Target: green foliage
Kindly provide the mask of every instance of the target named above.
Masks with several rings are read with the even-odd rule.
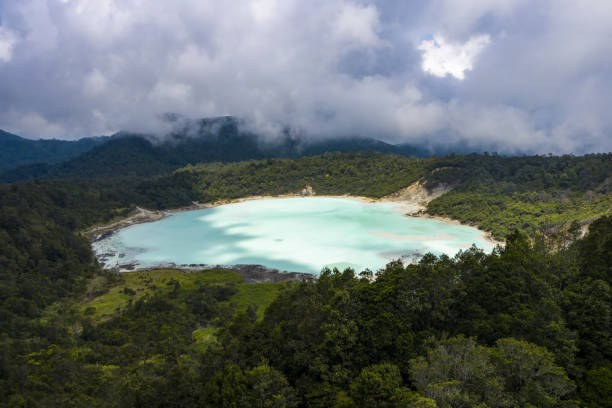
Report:
[[[410,365],[411,376],[418,391],[423,395],[435,400],[439,407],[471,407],[483,403],[492,407],[512,406],[504,389],[503,381],[490,361],[490,349],[477,345],[474,339],[459,337],[440,342],[435,348],[427,350],[427,355],[411,360]]]
[[[324,271],[319,280],[312,283],[305,282],[284,293],[271,305],[260,324],[236,324],[226,332],[220,348],[207,350],[209,358],[246,368],[264,359],[285,375],[306,406],[407,406],[430,405],[460,407],[575,406],[574,382],[568,378],[569,371],[580,384],[580,371],[587,360],[574,358],[582,354],[575,344],[600,340],[606,328],[599,330],[588,325],[571,327],[564,319],[572,309],[565,301],[568,285],[581,280],[582,268],[566,259],[578,259],[582,242],[550,252],[546,241],[531,241],[521,234],[511,236],[507,246],[489,255],[473,248],[452,258],[425,256],[419,264],[406,266],[392,262],[371,281],[365,276],[359,279],[350,271]],[[607,234],[600,232],[584,240],[606,241]],[[599,316],[593,309],[586,309],[583,316]],[[603,220],[593,228],[607,229],[607,221]],[[603,298],[600,304],[609,306],[610,300]],[[418,394],[406,390],[413,386]]]
[[[582,276],[597,280],[602,280],[612,286],[612,216],[607,217],[603,217],[594,222],[589,228],[589,234],[584,239],[577,242],[579,253],[578,259],[580,264],[581,270],[583,271]]]
[[[610,194],[610,156],[505,158],[494,156],[453,156],[423,160],[377,154],[326,155],[295,160],[275,160],[191,166],[171,174],[147,179],[133,177],[91,181],[41,181],[0,186],[0,406],[120,407],[217,406],[303,407],[572,406],[577,398],[586,407],[609,407],[612,318],[611,269],[612,218],[608,217]],[[427,255],[415,266],[393,262],[374,274],[355,275],[353,271],[324,271],[316,281],[293,284],[244,284],[239,276],[223,271],[188,274],[176,271],[141,272],[119,276],[99,270],[87,242],[77,231],[127,215],[135,205],[158,209],[188,205],[193,201],[214,201],[253,195],[296,193],[309,184],[320,194],[351,194],[381,197],[417,181],[426,181],[430,188],[444,183],[455,188],[430,204],[429,211],[478,223],[507,238],[507,245],[488,255],[473,247],[453,257]],[[585,237],[575,242],[581,222],[597,217]],[[543,228],[552,233],[545,237],[532,233]],[[526,229],[528,236],[513,230]]]
[[[530,406],[545,407],[571,406],[572,402],[561,400],[573,391],[573,383],[568,379],[564,370],[555,364],[553,355],[544,348],[527,342],[508,338],[498,340],[493,348],[478,346],[474,340],[458,337],[441,342],[428,351],[426,357],[420,357],[411,361],[411,373],[418,391],[422,394],[436,401],[439,407],[472,407],[477,406],[500,407]]]
[[[361,372],[352,382],[350,386],[350,393],[354,402],[356,407],[365,408],[388,408],[405,407],[416,398],[408,388],[402,386],[403,382],[400,372],[397,366],[387,363],[383,363],[364,368]]]
[[[415,182],[425,174],[424,166],[427,159],[408,158],[401,156],[377,154],[351,154],[327,153],[321,156],[306,157],[294,160],[284,159],[270,159],[229,164],[201,164],[180,170],[178,174],[194,174],[197,178],[196,188],[200,195],[202,201],[211,201],[261,195],[276,195],[290,193],[298,193],[308,185],[312,187],[317,194],[348,194],[372,197],[381,197],[392,193]]]
[[[612,407],[612,400],[609,395],[612,395],[612,363],[608,363],[607,365],[589,370],[586,374],[580,390],[580,394],[582,405],[589,408],[608,408]]]
[[[567,279],[567,289],[563,292],[565,317],[570,329],[580,334],[577,340],[578,351],[577,357],[581,365],[589,367],[600,365],[605,361],[612,361],[612,268],[612,217],[603,217],[590,225],[589,232],[583,239],[577,241],[569,251],[574,256],[577,266],[577,271]]]
[[[224,298],[232,298],[232,304],[244,311],[250,305],[254,306],[257,311],[262,304],[270,303],[281,285],[273,284],[257,285],[257,289],[261,292],[260,296],[253,296],[248,304],[243,293],[251,293],[254,285],[242,285],[243,279],[239,274],[226,270],[208,270],[197,273],[187,273],[177,270],[154,270],[123,273],[118,276],[116,282],[104,292],[87,296],[81,303],[80,309],[84,311],[92,307],[94,311],[87,314],[95,321],[105,320],[123,311],[130,305],[144,296],[160,291],[175,298],[179,297],[180,288],[184,290],[186,304],[195,313],[209,311],[210,306],[204,301],[211,299],[218,301]]]
[[[175,173],[175,177],[192,177],[199,200],[204,202],[258,195],[275,195],[300,192],[308,184],[319,194],[350,194],[378,198],[395,192],[421,179],[430,190],[441,185],[454,188],[429,204],[427,210],[430,214],[446,216],[476,225],[501,239],[518,230],[534,235],[537,231],[550,234],[565,230],[572,222],[585,223],[609,213],[612,205],[612,161],[609,154],[596,154],[579,157],[568,156],[556,157],[533,156],[529,157],[509,157],[473,155],[423,159],[381,154],[351,154],[327,153],[321,156],[304,157],[296,160],[274,159],[225,164],[211,163],[185,167]]]
[[[567,227],[574,221],[582,222],[589,221],[609,213],[612,203],[612,161],[609,154],[593,154],[580,157],[567,156],[555,157],[509,157],[468,155],[443,158],[431,164],[433,170],[427,177],[428,184],[432,186],[443,183],[455,186],[452,191],[432,201],[428,206],[428,213],[446,216],[477,225],[481,228],[491,232],[496,238],[504,238],[513,231],[520,230],[532,235],[537,232],[553,233]]]
[[[561,399],[573,391],[574,385],[568,378],[565,370],[554,363],[554,356],[547,349],[525,342],[509,338],[498,340],[495,347],[492,351],[492,362],[504,382],[504,387],[509,393],[515,404],[522,406],[553,407],[564,406],[572,406],[571,402],[563,403]]]
[[[76,141],[58,140],[54,139],[48,140],[36,140],[26,139],[0,130],[0,173],[21,166],[34,163],[56,163],[79,155],[91,149],[108,141],[108,137],[98,137],[84,138]]]
[[[229,365],[211,379],[206,386],[203,398],[204,406],[211,407],[260,408],[291,408],[296,406],[295,393],[283,375],[266,364],[262,364],[244,372],[237,365]]]

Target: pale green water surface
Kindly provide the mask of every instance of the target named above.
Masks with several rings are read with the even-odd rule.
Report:
[[[395,203],[370,203],[348,198],[307,197],[252,200],[206,209],[177,213],[158,221],[131,226],[93,244],[94,250],[107,267],[132,264],[142,268],[171,263],[179,265],[190,264],[222,265],[255,264],[286,271],[317,273],[324,267],[352,267],[359,271],[368,268],[375,271],[394,259],[413,260],[427,252],[452,255],[475,244],[489,253],[494,246],[484,239],[482,232],[471,227],[450,224],[435,220],[403,216]]]

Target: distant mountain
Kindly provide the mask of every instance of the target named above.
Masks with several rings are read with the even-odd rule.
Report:
[[[36,163],[58,163],[77,156],[89,150],[106,142],[110,138],[106,137],[97,137],[85,138],[75,141],[53,140],[31,140],[0,130],[0,173],[25,165]]]
[[[186,165],[202,162],[233,162],[253,159],[276,158],[292,158],[322,154],[326,152],[357,152],[370,151],[424,157],[431,155],[427,149],[405,145],[397,146],[373,139],[357,137],[347,138],[328,138],[312,140],[292,136],[287,132],[279,138],[272,141],[248,131],[241,130],[239,121],[231,117],[220,117],[187,122],[162,139],[124,132],[114,135],[107,141],[78,156],[60,163],[50,164],[29,164],[0,174],[0,182],[9,182],[34,178],[92,178],[126,176],[149,176],[168,172]]]

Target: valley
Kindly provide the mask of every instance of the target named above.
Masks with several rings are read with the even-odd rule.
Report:
[[[377,153],[329,153],[295,159],[269,159],[232,163],[200,163],[155,176],[37,180],[0,185],[1,262],[3,303],[4,363],[6,373],[28,372],[28,378],[14,376],[4,379],[5,400],[17,401],[17,395],[49,407],[70,396],[99,405],[135,406],[137,398],[150,406],[163,406],[180,401],[181,405],[223,406],[239,392],[252,399],[249,381],[276,381],[284,385],[277,398],[331,406],[345,394],[357,399],[356,384],[373,369],[397,387],[390,392],[410,404],[434,404],[426,385],[402,386],[394,375],[410,378],[427,369],[424,360],[449,347],[473,354],[476,339],[486,348],[489,369],[497,372],[500,392],[511,379],[492,356],[511,345],[519,359],[535,358],[555,372],[556,397],[543,385],[538,398],[568,401],[572,398],[589,398],[595,376],[608,375],[610,319],[610,155],[505,157],[478,155],[413,158]],[[200,264],[203,258],[190,258],[185,267],[165,263],[152,269],[118,273],[106,270],[96,261],[90,245],[139,229],[131,244],[139,247],[149,241],[168,239],[162,246],[188,252],[218,249],[214,264],[233,264],[229,268]],[[436,246],[451,238],[461,223],[478,227],[505,244],[494,250],[479,230],[472,228],[468,239],[453,251]],[[175,237],[150,228],[166,221],[185,225],[194,235],[179,227]],[[227,230],[218,237],[214,231],[194,227],[200,219]],[[418,256],[398,261],[407,245],[416,242]],[[242,257],[250,244],[254,258],[228,258],[232,244]],[[354,243],[358,245],[338,262],[326,260],[324,253],[340,255]],[[363,243],[389,258],[371,261]],[[440,216],[445,230],[423,228]],[[297,214],[289,211],[292,200],[305,203]],[[228,231],[241,237],[239,241],[223,244]],[[282,273],[255,264],[308,273]],[[469,398],[490,398],[468,387]],[[56,384],[53,393],[40,384]],[[270,212],[251,216],[258,207]],[[533,398],[514,392],[512,398]],[[269,221],[251,225],[258,217]],[[411,220],[422,224],[402,227]],[[297,242],[287,232],[306,240]],[[335,209],[316,207],[332,203]],[[316,251],[304,244],[321,246]],[[332,218],[317,218],[327,212]]]
[[[612,1],[245,0],[224,2],[209,0],[0,0],[0,408],[612,408]]]

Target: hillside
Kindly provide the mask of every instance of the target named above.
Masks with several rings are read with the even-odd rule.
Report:
[[[509,157],[481,155],[451,156],[423,159],[381,154],[328,154],[322,156],[306,157],[294,160],[276,159],[230,164],[203,164],[187,167],[176,172],[176,177],[195,178],[194,191],[199,201],[208,202],[217,198],[230,199],[252,195],[296,193],[309,184],[318,194],[349,194],[379,198],[393,193],[420,180],[430,191],[442,186],[450,190],[427,205],[428,214],[450,217],[490,232],[498,239],[503,239],[513,231],[522,230],[530,234],[559,232],[575,221],[582,226],[601,216],[612,213],[612,154],[598,154],[576,157],[572,156],[552,157],[543,156]]]
[[[3,351],[0,355],[0,406],[151,407],[180,406],[224,407],[239,398],[242,407],[256,406],[257,401],[273,399],[288,407],[333,406],[370,407],[385,401],[392,407],[441,407],[458,399],[483,406],[597,407],[606,401],[612,376],[610,266],[612,219],[604,217],[593,223],[586,238],[574,242],[568,233],[552,241],[531,240],[519,233],[510,234],[506,247],[488,255],[474,248],[453,258],[425,256],[417,266],[391,263],[372,280],[370,275],[357,276],[351,271],[327,271],[315,282],[292,284],[245,284],[240,276],[226,271],[179,272],[163,271],[117,275],[102,271],[93,260],[87,241],[76,232],[87,226],[127,214],[132,203],[163,208],[182,205],[205,190],[211,201],[254,188],[271,192],[305,176],[320,180],[319,188],[339,191],[346,180],[349,188],[378,196],[394,186],[364,177],[377,169],[389,175],[403,172],[405,180],[418,178],[436,162],[385,155],[326,155],[315,158],[264,161],[191,168],[154,179],[122,179],[92,182],[59,181],[19,183],[0,187],[0,278]],[[232,194],[232,174],[254,173],[248,183]],[[217,195],[202,181],[217,180]],[[294,172],[285,179],[274,176],[292,167]]]
[[[578,157],[568,155],[556,157],[535,156],[527,157],[505,157],[482,155],[451,156],[438,160],[427,182],[433,186],[442,183],[454,186],[452,190],[428,204],[428,213],[446,216],[476,225],[491,232],[499,238],[509,235],[513,231],[520,230],[533,234],[537,232],[549,234],[558,232],[575,220],[579,228],[601,216],[612,213],[612,154],[592,154]]]
[[[483,0],[319,0],[315,1],[249,0],[0,0],[0,408],[612,408],[612,0],[561,1]]]
[[[310,139],[290,136],[288,132],[279,138],[271,140],[265,137],[241,129],[239,121],[231,117],[203,119],[191,122],[187,127],[178,129],[162,138],[124,132],[115,135],[104,144],[98,145],[80,155],[75,154],[62,160],[31,160],[9,171],[0,171],[0,182],[8,182],[28,180],[34,178],[98,178],[124,176],[150,176],[165,173],[187,165],[205,162],[235,162],[247,160],[270,158],[293,158],[318,155],[328,152],[375,152],[400,154],[406,156],[428,157],[431,153],[427,149],[405,145],[397,146],[373,139],[357,137]]]
[[[0,174],[21,166],[36,163],[57,163],[70,159],[90,150],[95,147],[104,144],[108,139],[108,137],[95,137],[83,138],[76,141],[56,140],[34,140],[26,139],[10,133],[0,130]]]
[[[119,177],[82,180],[37,180],[0,186],[0,304],[3,353],[0,353],[0,406],[150,407],[163,406],[227,406],[238,397],[243,408],[262,400],[280,401],[287,407],[370,407],[383,402],[391,407],[443,407],[458,399],[471,406],[601,407],[607,400],[612,385],[610,262],[612,230],[609,187],[611,155],[507,157],[476,155],[421,159],[386,154],[328,153],[320,156],[227,163],[203,163],[154,177]],[[506,246],[487,255],[473,248],[453,258],[426,256],[416,265],[389,264],[375,275],[356,276],[352,271],[327,271],[316,281],[290,284],[247,284],[235,273],[215,269],[193,273],[174,271],[117,275],[100,269],[81,230],[128,215],[136,205],[152,209],[165,209],[250,195],[298,192],[307,184],[320,193],[382,197],[416,181],[432,189],[442,184],[453,189],[430,203],[428,210],[491,226],[492,233],[507,238]],[[573,197],[572,208],[550,205],[561,193]],[[571,222],[590,223],[587,236],[579,240]],[[549,231],[553,219],[557,231],[545,237],[539,233]]]

